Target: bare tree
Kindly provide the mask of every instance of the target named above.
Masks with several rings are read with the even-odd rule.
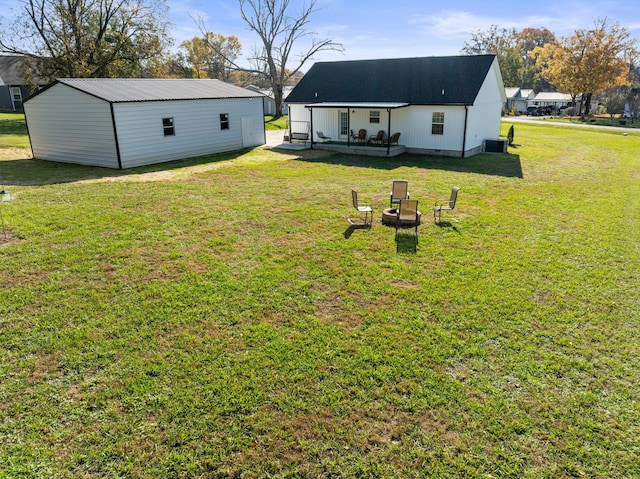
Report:
[[[293,7],[299,5],[297,1],[285,0],[239,0],[242,18],[247,24],[260,38],[262,46],[256,49],[251,59],[255,66],[255,71],[267,77],[272,89],[276,105],[275,118],[282,116],[283,87],[291,77],[298,73],[305,63],[320,51],[344,51],[343,46],[330,39],[317,39],[314,33],[308,30],[311,15],[317,11],[316,0],[311,0],[303,5],[298,13],[292,14]],[[297,55],[293,52],[295,47],[307,39],[311,40]],[[293,59],[296,63],[292,68],[288,65]]]

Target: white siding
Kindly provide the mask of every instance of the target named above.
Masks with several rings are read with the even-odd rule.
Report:
[[[122,166],[126,168],[239,149],[243,148],[242,116],[252,116],[252,144],[244,146],[257,146],[265,143],[264,121],[262,99],[255,99],[224,99],[152,102],[126,103],[114,104],[114,108]],[[164,136],[162,118],[174,118],[175,136]],[[223,112],[229,114],[229,130],[221,130],[219,117]]]
[[[494,64],[489,71],[473,105],[469,108],[468,127],[466,150],[469,151],[475,149],[482,148],[485,139],[494,139],[499,138],[502,106],[505,96],[501,78],[497,64],[497,60],[494,60]]]
[[[34,157],[40,159],[116,168],[118,167],[113,125],[108,103],[64,85],[57,84],[24,104],[25,113]]]
[[[462,151],[465,115],[464,107],[438,106],[413,106],[392,111],[391,133],[400,132],[401,136],[399,143],[406,146],[409,151],[434,153],[435,154],[452,154]],[[444,112],[444,129],[442,135],[432,134],[432,117],[434,112]]]
[[[438,154],[453,155],[460,155],[462,151],[465,117],[465,107],[437,106],[411,106],[391,110],[391,123],[390,134],[401,132],[399,144],[405,145],[409,151]],[[380,112],[380,123],[370,123],[370,109],[350,109],[350,129],[357,133],[362,128],[367,129],[367,137],[374,136],[380,130],[388,131],[389,125],[389,114],[385,108],[375,110]],[[313,125],[314,133],[319,130],[333,138],[339,138],[339,109],[325,108],[313,108]],[[310,116],[308,110],[302,105],[290,105],[290,120],[292,124],[292,131],[300,131],[301,126],[300,122],[310,122]],[[445,112],[444,135],[432,135],[432,116],[433,112]]]

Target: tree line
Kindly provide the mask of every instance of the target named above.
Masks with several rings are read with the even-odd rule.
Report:
[[[243,49],[237,37],[220,35],[209,31],[202,20],[194,19],[203,34],[182,43],[176,52],[169,50],[174,44],[168,33],[169,24],[166,20],[167,0],[19,0],[15,20],[6,25],[0,22],[0,52],[25,56],[30,60],[22,63],[24,76],[31,79],[31,86],[60,77],[98,77],[213,78],[245,85],[251,83],[272,89],[276,104],[276,117],[282,116],[283,87],[301,74],[301,67],[317,53],[324,50],[343,51],[343,46],[329,38],[319,40],[309,28],[310,18],[317,9],[315,0],[300,4],[294,0],[237,0],[241,15],[247,26],[261,39],[261,46],[255,48],[249,56],[250,67],[242,67],[236,63]]]
[[[15,20],[7,25],[0,22],[0,52],[27,56],[31,61],[23,63],[25,77],[49,81],[58,77],[107,77],[214,78],[244,86],[251,84],[272,90],[277,107],[276,116],[281,116],[283,88],[301,77],[302,68],[317,52],[330,50],[343,51],[343,46],[330,38],[318,38],[309,27],[312,14],[317,11],[316,0],[310,0],[303,5],[294,0],[238,0],[239,13],[246,24],[261,40],[248,56],[249,66],[239,66],[238,60],[243,50],[237,36],[224,36],[210,31],[202,19],[193,19],[202,34],[181,43],[175,52],[166,19],[168,0],[19,0]],[[615,92],[608,96],[611,103],[633,85],[640,86],[637,43],[625,28],[606,19],[596,21],[592,28],[577,30],[572,37],[558,38],[546,28],[504,29],[494,25],[487,30],[474,32],[461,50],[463,54],[495,54],[499,62],[505,86],[517,86],[537,90],[555,90],[588,100],[596,93]],[[589,113],[589,101],[584,101],[585,113]]]
[[[495,54],[499,62],[505,86],[527,88],[537,91],[557,91],[571,95],[574,101],[579,97],[581,101],[578,113],[588,115],[593,95],[599,94],[609,111],[623,109],[626,99],[638,94],[631,94],[632,87],[640,87],[640,69],[638,65],[639,54],[637,40],[632,38],[628,30],[616,22],[610,22],[607,18],[595,21],[591,28],[575,30],[572,36],[558,38],[546,28],[504,29],[494,25],[485,31],[480,30],[473,33],[462,49],[463,54]]]

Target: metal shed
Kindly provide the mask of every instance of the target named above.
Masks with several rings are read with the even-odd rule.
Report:
[[[265,141],[264,112],[260,94],[217,80],[174,79],[59,79],[25,100],[24,109],[34,157],[40,159],[122,169],[262,145]]]

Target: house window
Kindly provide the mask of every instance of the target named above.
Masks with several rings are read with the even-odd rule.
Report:
[[[167,118],[162,118],[164,136],[175,136],[174,120],[171,116]]]
[[[380,111],[370,111],[369,114],[369,122],[372,123],[380,123]]]
[[[432,135],[444,135],[444,112],[432,112]]]
[[[13,102],[21,102],[22,100],[22,96],[21,89],[18,87],[11,87],[10,90]]]
[[[228,130],[229,128],[229,114],[227,113],[222,113],[224,114],[220,114],[220,126],[221,130]]]

